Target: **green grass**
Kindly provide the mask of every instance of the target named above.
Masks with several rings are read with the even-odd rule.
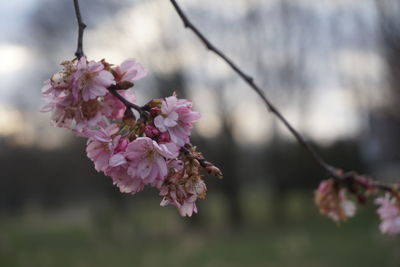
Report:
[[[223,214],[218,212],[224,204],[220,197],[210,198],[202,208],[205,215],[204,226],[200,227],[191,225],[186,218],[179,218],[172,208],[160,208],[152,201],[142,203],[126,213],[118,213],[109,207],[94,214],[63,212],[52,214],[42,212],[28,212],[13,218],[5,218],[0,221],[0,266],[8,267],[19,266],[59,267],[68,266],[94,266],[99,267],[108,266],[182,266],[233,267],[237,266],[356,267],[400,267],[400,238],[381,235],[377,230],[378,221],[371,210],[360,211],[358,216],[339,226],[299,204],[301,198],[304,205],[308,205],[308,199],[295,195],[283,203],[290,219],[285,224],[273,224],[268,221],[269,216],[262,216],[248,212],[247,225],[240,230],[234,230],[224,225]],[[302,209],[305,216],[300,216]]]

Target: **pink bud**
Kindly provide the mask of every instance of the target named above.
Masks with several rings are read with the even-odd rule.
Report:
[[[154,107],[150,109],[150,114],[154,117],[158,116],[161,112],[161,109],[157,107]]]
[[[168,132],[165,132],[161,133],[158,139],[158,142],[161,143],[167,143],[171,141],[170,134],[169,136]]]
[[[149,125],[148,124],[145,128],[145,132],[146,136],[150,138],[154,138],[160,134],[159,130],[153,126]]]

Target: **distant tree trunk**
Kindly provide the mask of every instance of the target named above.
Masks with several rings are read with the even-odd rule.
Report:
[[[224,180],[223,191],[228,201],[228,214],[230,222],[234,228],[239,227],[243,224],[243,218],[241,210],[240,201],[240,187],[239,180],[238,167],[240,163],[238,159],[238,149],[234,139],[231,132],[231,128],[228,123],[226,118],[224,118],[223,123],[223,129],[222,133],[221,142],[222,162],[225,164],[222,166],[223,170],[225,179]]]
[[[276,121],[274,121],[273,128],[273,138],[270,146],[266,147],[268,151],[264,154],[268,155],[266,160],[271,167],[269,172],[271,176],[272,180],[269,186],[272,186],[271,194],[271,198],[270,200],[272,204],[270,210],[272,219],[272,223],[277,224],[281,224],[286,221],[285,210],[282,204],[284,199],[286,198],[287,185],[286,182],[286,177],[282,177],[282,172],[279,170],[281,165],[285,163],[285,158],[282,158],[282,151],[281,153],[282,145],[282,141],[278,132]]]
[[[400,144],[399,140],[400,132],[400,19],[398,15],[400,11],[400,2],[391,0],[376,0],[379,13],[380,31],[382,38],[382,50],[384,58],[386,62],[387,76],[390,97],[386,98],[385,105],[372,111],[370,115],[370,125],[371,133],[370,144],[371,160],[381,163],[386,169],[392,166],[397,166],[400,160]],[[396,168],[395,173],[400,169],[397,167]]]

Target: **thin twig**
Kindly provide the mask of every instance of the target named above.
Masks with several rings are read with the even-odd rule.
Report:
[[[143,107],[141,107],[125,99],[122,95],[118,93],[117,89],[113,86],[110,86],[108,89],[110,93],[114,95],[116,97],[125,105],[127,109],[134,109],[141,115],[139,116],[145,120],[149,119],[148,118],[148,114]]]
[[[288,121],[280,112],[269,100],[261,89],[254,81],[252,77],[246,74],[229,58],[212,44],[189,20],[175,0],[170,0],[175,9],[183,22],[185,27],[191,29],[195,34],[205,45],[209,50],[214,52],[226,62],[261,98],[269,111],[275,115],[285,126],[295,138],[298,142],[311,156],[317,164],[334,178],[342,182],[349,184],[355,183],[365,188],[374,187],[383,191],[394,193],[400,190],[400,184],[396,183],[390,184],[377,181],[365,176],[352,172],[343,173],[340,169],[334,167],[325,162],[306,140]],[[147,120],[149,115],[146,106],[141,107],[125,99],[122,95],[117,92],[120,88],[117,84],[108,88],[109,92],[119,99],[126,107],[129,114],[133,108],[138,112],[143,120]],[[79,7],[79,0],[74,0],[74,6],[79,28],[77,50],[75,55],[78,59],[84,56],[83,47],[83,34],[86,24],[83,22]],[[206,167],[214,166],[201,157],[196,158],[203,167],[208,168]],[[187,148],[183,147],[182,149],[185,154],[189,152]],[[219,172],[219,169],[215,169]]]
[[[78,24],[78,36],[77,49],[75,53],[75,55],[78,59],[84,56],[83,47],[83,37],[84,29],[86,28],[86,24],[83,21],[79,5],[79,0],[73,0],[74,2],[74,7],[77,20]],[[149,117],[146,111],[141,107],[135,104],[130,102],[127,100],[116,91],[119,89],[115,86],[110,86],[108,89],[111,94],[112,94],[116,97],[125,105],[127,109],[134,109],[139,112],[140,116],[145,120]]]
[[[259,96],[265,104],[268,110],[276,116],[285,126],[296,139],[301,146],[307,151],[318,165],[332,176],[339,179],[338,169],[330,165],[326,162],[321,157],[308,142],[289,122],[280,112],[270,101],[266,96],[259,86],[255,83],[253,78],[247,74],[242,70],[229,58],[220,50],[213,45],[196,27],[188,18],[180,7],[175,0],[170,0],[172,4],[182,21],[185,27],[193,31],[194,34],[201,40],[208,50],[212,51],[216,54],[222,59],[245,81]]]
[[[79,0],[74,0],[74,7],[79,29],[78,35],[77,48],[76,53],[75,51],[75,55],[79,60],[83,55],[84,57],[83,46],[83,37],[84,29],[86,28],[86,24],[83,22],[80,10],[79,4]]]
[[[220,50],[213,45],[196,27],[188,18],[175,0],[170,0],[170,1],[181,19],[185,27],[189,29],[200,39],[207,49],[215,53],[231,67],[260,97],[265,104],[268,110],[278,118],[295,138],[298,142],[321,168],[327,172],[332,178],[336,179],[340,182],[347,183],[347,187],[353,183],[366,188],[374,188],[394,194],[400,190],[400,183],[386,183],[374,180],[372,178],[352,172],[343,173],[341,169],[332,166],[325,161],[321,157],[308,142],[289,122],[271,102],[266,96],[259,86],[255,82],[253,78],[247,74],[241,69],[229,58]]]

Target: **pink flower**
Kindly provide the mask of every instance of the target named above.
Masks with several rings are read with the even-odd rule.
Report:
[[[106,116],[111,119],[119,119],[123,118],[126,107],[122,102],[110,93],[107,93],[104,97],[104,99],[102,105],[101,112]],[[136,103],[136,98],[134,93],[132,91],[128,90],[118,90],[120,91],[116,91],[127,100],[132,103]]]
[[[135,60],[133,59],[128,59],[121,63],[121,65],[114,68],[114,70],[116,73],[119,80],[124,81],[135,81],[141,79],[147,75],[147,72],[142,65]]]
[[[62,97],[67,95],[70,93],[73,79],[73,75],[75,71],[75,63],[70,61],[65,61],[60,65],[63,65],[63,69],[57,72],[52,75],[51,79],[45,81],[42,90],[42,95],[46,98],[51,97],[55,99],[61,96]]]
[[[398,200],[394,197],[390,197],[390,195],[386,193],[385,197],[376,198],[375,203],[381,206],[377,210],[381,220],[380,229],[381,233],[386,233],[392,235],[400,233],[400,204]]]
[[[193,213],[197,213],[198,212],[197,207],[195,202],[197,199],[197,197],[193,195],[185,199],[184,199],[181,204],[177,199],[177,192],[172,192],[169,197],[164,197],[160,204],[160,206],[165,207],[163,206],[171,205],[175,206],[178,210],[180,215],[183,217],[188,216],[186,217],[191,217]]]
[[[89,130],[84,133],[89,140],[86,148],[87,156],[93,161],[95,165],[95,169],[98,171],[106,171],[110,166],[110,160],[114,152],[115,147],[119,140],[120,136],[112,137],[118,132],[118,127],[113,124],[105,129],[101,128],[98,130]]]
[[[121,165],[110,168],[107,172],[107,176],[108,175],[112,178],[113,182],[120,190],[120,192],[125,193],[134,194],[138,192],[143,190],[144,186],[144,184],[141,179],[128,175],[127,170],[128,172],[128,164],[121,164]]]
[[[175,95],[168,97],[162,102],[161,110],[161,114],[154,118],[154,122],[155,126],[162,132],[168,132],[170,136],[172,142],[176,144],[181,147],[185,145],[189,140],[191,134],[191,130],[193,127],[192,123],[196,121],[200,118],[200,114],[191,110],[192,106],[191,102],[187,100],[183,99],[178,100]]]
[[[169,183],[161,187],[160,191],[160,195],[164,197],[160,204],[162,206],[172,205],[177,208],[181,216],[186,216],[191,217],[193,213],[197,213],[197,208],[195,202],[198,198],[204,198],[207,190],[206,186],[203,180],[199,179],[186,179],[178,176],[167,181]]]
[[[97,97],[106,95],[108,91],[107,89],[110,85],[115,84],[114,77],[109,71],[104,70],[104,67],[102,63],[93,61],[88,62],[86,57],[82,57],[79,61],[77,65],[77,70],[74,74],[73,95],[77,100],[81,94],[83,100],[86,101],[97,98]]]
[[[109,159],[108,166],[105,170],[105,174],[111,177],[113,181],[114,185],[118,187],[122,193],[127,193],[134,194],[144,189],[144,183],[139,179],[135,177],[130,176],[127,172],[129,166],[128,161],[125,156],[125,152],[127,147],[129,143],[129,140],[125,138],[121,138],[118,136],[114,139],[113,154]]]
[[[147,137],[139,137],[127,146],[125,155],[130,161],[129,163],[128,174],[134,177],[140,178],[144,184],[150,184],[159,188],[159,184],[164,180],[168,173],[166,159],[172,159],[177,157],[179,153],[179,148],[175,145],[171,143],[165,144],[159,144],[155,141]]]
[[[46,80],[41,90],[43,98],[46,103],[41,109],[41,112],[47,112],[52,111],[55,107],[57,105],[69,106],[73,105],[73,99],[71,96],[70,92],[62,89],[57,89],[52,86],[50,80]],[[68,99],[67,101],[65,100]]]
[[[193,213],[197,213],[198,212],[197,207],[195,203],[195,200],[191,200],[194,198],[192,197],[184,202],[178,209],[179,212],[181,216],[185,217],[186,216],[191,217]]]
[[[163,199],[159,205],[164,206],[171,205],[177,208],[181,216],[192,216],[193,213],[197,213],[197,208],[195,202],[198,198],[204,199],[206,195],[207,189],[205,184],[198,172],[197,168],[188,164],[185,165],[183,161],[179,160],[170,160],[168,163],[169,175],[160,189],[160,196],[163,196]]]
[[[63,91],[55,94],[53,90],[47,91],[47,84],[44,88],[47,92],[43,94],[43,98],[46,103],[42,107],[40,110],[42,112],[52,112],[52,117],[51,115],[52,122],[55,126],[60,127],[71,129],[74,127],[74,119],[78,111],[78,107],[74,103],[74,99],[72,95],[68,92]]]
[[[124,170],[123,175],[119,176],[113,176],[114,184],[117,185],[120,190],[121,193],[135,194],[136,193],[142,191],[144,187],[144,183],[140,179],[134,178],[126,174],[126,170]]]
[[[104,117],[104,115],[102,112],[102,103],[96,99],[91,100],[79,102],[78,111],[75,115],[74,120],[75,118],[75,125],[73,129],[75,133],[81,133],[85,131],[93,128],[100,127],[105,128],[108,124],[108,119]]]

